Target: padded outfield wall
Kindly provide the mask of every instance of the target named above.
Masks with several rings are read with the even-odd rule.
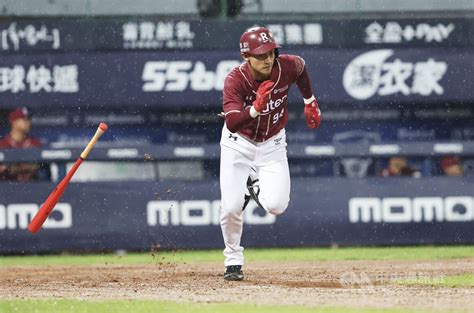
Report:
[[[154,245],[167,249],[222,248],[222,241],[219,220],[220,206],[218,180],[202,182],[75,183],[69,186],[62,199],[40,232],[33,235],[26,230],[28,221],[38,208],[40,195],[47,195],[55,185],[47,183],[23,184],[10,185],[0,190],[0,231],[1,241],[0,250],[1,254],[64,251],[94,251],[122,249],[133,250],[150,250]],[[267,214],[252,202],[243,214],[245,224],[242,244],[248,247],[288,247],[342,245],[466,244],[474,244],[474,182],[458,182],[447,177],[418,179],[383,179],[359,180],[340,178],[310,179],[293,179],[290,205],[284,215],[277,217]]]

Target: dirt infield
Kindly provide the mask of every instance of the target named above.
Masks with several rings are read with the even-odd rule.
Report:
[[[134,299],[165,300],[181,302],[219,303],[224,302],[271,305],[335,306],[395,308],[454,309],[473,310],[474,288],[450,288],[427,286],[402,286],[393,282],[398,279],[422,279],[427,282],[442,280],[444,276],[468,273],[474,273],[474,258],[452,260],[432,261],[343,261],[267,263],[259,262],[249,263],[245,268],[246,280],[242,282],[225,282],[222,278],[223,267],[219,263],[166,264],[123,266],[125,265],[20,267],[0,267],[0,299],[28,299],[57,298],[96,300],[117,299]]]

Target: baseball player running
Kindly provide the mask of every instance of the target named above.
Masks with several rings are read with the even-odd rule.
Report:
[[[224,256],[226,270],[224,274],[224,280],[243,280],[244,249],[241,245],[242,225],[242,213],[245,208],[247,188],[261,206],[270,214],[279,215],[285,211],[289,203],[290,179],[286,147],[285,127],[288,120],[288,91],[292,84],[296,83],[304,99],[304,113],[308,128],[318,128],[321,120],[321,113],[311,87],[310,78],[305,66],[305,62],[300,56],[284,54],[279,55],[279,46],[268,29],[264,27],[255,27],[245,31],[240,38],[240,53],[245,62],[231,71],[225,79],[223,94],[223,110],[225,118],[220,144],[221,148],[220,178],[221,196],[221,217],[220,222],[225,244]],[[257,196],[251,183],[256,181],[255,177],[248,178],[253,168],[258,176],[260,191]]]

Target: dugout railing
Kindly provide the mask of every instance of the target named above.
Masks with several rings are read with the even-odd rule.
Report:
[[[365,143],[325,144],[305,144],[289,143],[288,148],[288,156],[292,173],[296,176],[312,177],[310,176],[341,176],[358,177],[377,176],[385,165],[387,159],[393,156],[403,156],[408,158],[414,167],[418,169],[422,176],[434,176],[441,175],[439,167],[440,159],[446,156],[458,156],[464,162],[464,177],[473,176],[474,141],[429,141],[425,142],[388,142],[375,144]],[[220,153],[219,144],[180,145],[160,144],[117,146],[107,142],[93,149],[86,162],[93,163],[100,169],[101,163],[136,164],[129,177],[123,175],[117,178],[110,177],[110,180],[116,180],[127,179],[140,180],[136,175],[137,165],[144,164],[157,175],[143,175],[144,180],[165,178],[174,179],[210,179],[218,177],[218,168]],[[0,150],[0,162],[7,164],[25,162],[39,163],[52,169],[51,181],[56,181],[63,176],[66,170],[66,165],[74,161],[81,154],[82,148],[46,148],[8,149]],[[166,175],[161,175],[156,167],[159,163],[170,165],[161,168]],[[109,180],[106,176],[85,180]],[[173,174],[173,162],[180,165],[174,169],[180,172]],[[361,166],[369,166],[362,174],[363,169],[356,169]],[[371,160],[369,165],[364,164],[364,160]],[[192,171],[203,171],[199,176]],[[352,172],[347,166],[355,167]],[[197,167],[190,164],[202,164]],[[121,171],[126,171],[124,164]]]

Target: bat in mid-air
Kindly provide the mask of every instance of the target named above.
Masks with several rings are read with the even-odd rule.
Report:
[[[87,156],[92,148],[102,135],[103,133],[107,131],[108,127],[106,123],[100,123],[100,124],[95,134],[67,174],[66,175],[47,198],[28,226],[28,230],[32,233],[38,232],[60,199],[64,191],[67,187],[71,179],[83,161]]]

